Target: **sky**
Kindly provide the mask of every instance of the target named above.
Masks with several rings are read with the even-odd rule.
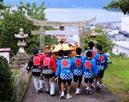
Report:
[[[38,2],[38,3],[43,1],[45,0],[4,0],[4,2],[5,4],[18,5],[19,2],[22,1],[27,3],[28,2],[33,3],[34,2]]]
[[[84,8],[82,7],[87,8],[87,7],[96,8],[101,8],[106,5],[110,2],[112,1],[110,0],[4,0],[5,4],[10,4],[16,6],[14,5],[18,5],[19,2],[22,1],[26,3],[29,3],[27,2],[31,3],[36,2],[37,4],[38,5],[39,5],[43,2],[45,2],[46,7],[51,8],[51,7],[54,8],[52,7],[57,8]]]

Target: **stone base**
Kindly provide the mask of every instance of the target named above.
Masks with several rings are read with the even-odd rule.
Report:
[[[17,53],[16,56],[15,56],[11,59],[11,63],[9,64],[11,64],[11,68],[21,68],[22,66],[23,65],[28,64],[30,56],[25,53]]]

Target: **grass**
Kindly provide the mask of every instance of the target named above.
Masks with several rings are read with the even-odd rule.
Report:
[[[110,90],[114,93],[118,95],[122,101],[128,100],[128,102],[129,102],[129,93],[128,95],[129,91],[129,58],[124,57],[120,57],[114,56],[116,57],[112,57],[112,65],[111,63],[105,73],[104,82],[104,83],[109,89]]]

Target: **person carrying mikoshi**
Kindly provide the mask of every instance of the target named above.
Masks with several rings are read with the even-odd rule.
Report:
[[[94,81],[94,77],[97,76],[98,72],[98,67],[97,69],[96,63],[94,59],[92,59],[92,52],[90,51],[89,50],[86,54],[86,58],[84,63],[83,66],[83,74],[84,80],[86,87],[86,94],[92,94],[93,93],[93,89],[92,85]]]
[[[95,59],[99,72],[97,76],[97,83],[96,81],[97,86],[97,90],[101,89],[102,85],[102,77],[103,79],[105,69],[108,67],[108,60],[106,59],[108,59],[106,54],[103,52],[103,48],[102,45],[98,44],[96,48],[97,50],[97,55],[96,53]]]
[[[42,91],[43,87],[41,76],[42,68],[42,63],[41,63],[43,59],[41,59],[41,54],[39,57],[38,50],[39,49],[34,49],[34,53],[33,51],[34,55],[30,58],[27,68],[25,69],[29,71],[32,70],[33,79],[34,83],[34,85],[36,92],[42,92],[43,90]]]
[[[59,50],[58,53],[58,57],[56,59],[56,64],[58,67],[58,63],[63,57],[63,50]],[[61,91],[61,81],[60,76],[57,81],[59,89],[59,94]]]
[[[72,64],[71,60],[68,56],[69,52],[68,51],[64,51],[63,54],[64,55],[62,59],[59,61],[58,62],[58,66],[56,72],[56,79],[57,81],[60,76],[61,82],[61,93],[60,98],[62,98],[60,99],[65,98],[65,94],[64,89],[65,91],[65,85],[67,90],[66,99],[69,99],[73,97],[70,95],[70,90],[71,82],[73,78],[72,66],[71,68]]]
[[[73,73],[74,77],[74,81],[76,85],[76,89],[75,93],[76,95],[80,94],[80,92],[81,88],[80,90],[82,80],[83,70],[82,69],[84,61],[85,60],[83,56],[81,56],[82,49],[80,48],[76,48],[76,52],[77,54],[72,60]]]
[[[43,61],[43,69],[42,73],[44,77],[45,82],[45,86],[46,92],[50,94],[51,96],[55,95],[55,84],[54,79],[56,68],[56,61],[52,56],[52,52],[51,51],[47,51],[46,54],[46,56]]]
[[[96,54],[95,48],[94,50],[95,45],[93,41],[89,41],[91,42],[88,42],[88,50],[86,50],[85,54],[87,51],[91,51],[92,52],[91,57],[92,58],[94,58]]]

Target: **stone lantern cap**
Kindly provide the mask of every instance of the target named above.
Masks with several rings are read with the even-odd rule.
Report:
[[[28,34],[25,34],[23,28],[21,28],[20,27],[19,32],[18,34],[15,34],[15,37],[19,39],[23,39],[28,37]]]

